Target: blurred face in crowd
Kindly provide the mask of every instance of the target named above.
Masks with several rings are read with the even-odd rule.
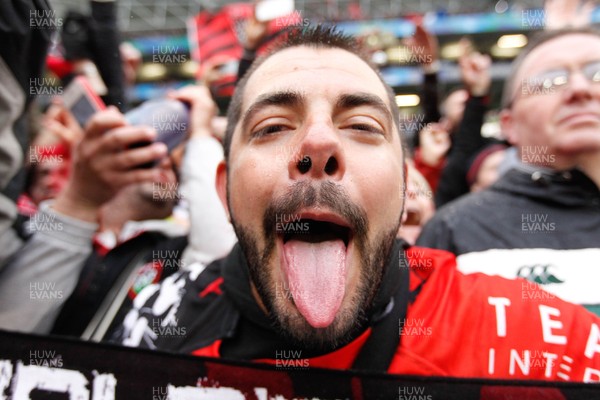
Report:
[[[154,218],[165,218],[170,215],[172,210],[178,199],[179,195],[179,183],[173,167],[173,162],[167,157],[160,162],[159,167],[161,171],[160,180],[156,182],[149,182],[131,185],[135,190],[136,195],[130,196],[130,202],[139,206],[144,206],[151,205],[153,209],[157,209],[157,216]],[[172,151],[174,152],[185,147],[183,143]],[[163,215],[166,211],[166,215],[162,216]]]
[[[177,179],[169,158],[165,158],[159,165],[161,172],[159,181],[155,182],[135,183],[124,187],[109,201],[102,206],[99,215],[100,226],[101,230],[113,230],[118,234],[125,222],[132,220],[137,221],[166,218],[170,216],[179,197]]]
[[[46,200],[55,198],[65,186],[67,182],[69,174],[69,163],[61,160],[45,160],[38,163],[34,166],[33,177],[32,183],[29,192],[32,200],[36,205],[45,200]]]
[[[409,164],[407,176],[405,203],[404,212],[402,216],[402,223],[399,229],[397,236],[405,240],[410,244],[414,244],[419,236],[423,227],[435,213],[435,205],[433,201],[433,193],[425,178],[420,173],[420,172]]]
[[[516,75],[511,108],[502,112],[501,118],[504,130],[513,144],[518,146],[523,161],[552,167],[558,169],[573,168],[577,163],[577,156],[586,153],[600,151],[600,83],[591,81],[600,78],[600,37],[589,34],[578,33],[565,35],[548,41],[533,50],[524,60]]]
[[[505,150],[496,151],[485,158],[482,163],[477,173],[475,182],[471,185],[470,190],[472,192],[478,192],[488,188],[498,180],[499,176],[499,168],[505,157]]]
[[[402,208],[403,162],[402,148],[385,87],[372,69],[358,57],[346,50],[300,46],[286,49],[271,56],[250,76],[242,98],[241,117],[235,126],[228,163],[228,172],[222,164],[218,172],[218,189],[224,202],[226,186],[228,210],[249,265],[254,295],[283,332],[306,344],[334,343],[350,334],[361,321],[361,313],[367,310],[380,284],[383,269],[397,231]]]

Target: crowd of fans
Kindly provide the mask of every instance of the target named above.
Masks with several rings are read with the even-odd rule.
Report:
[[[50,40],[49,31],[29,29],[30,10],[50,10],[44,0],[0,4],[0,186],[0,329],[62,335],[186,353],[270,362],[274,349],[301,348],[312,366],[384,370],[409,374],[588,381],[600,381],[600,338],[595,263],[600,252],[600,35],[584,16],[572,19],[548,8],[549,30],[538,34],[514,62],[499,109],[503,138],[493,140],[480,135],[485,116],[491,106],[491,58],[466,45],[458,62],[463,88],[442,95],[438,86],[439,62],[437,39],[419,24],[405,46],[424,52],[422,96],[423,126],[412,144],[405,141],[393,95],[357,42],[329,28],[298,29],[279,36],[267,56],[256,56],[267,35],[266,25],[253,19],[246,25],[245,47],[227,117],[220,116],[211,95],[211,68],[206,69],[204,82],[167,94],[189,106],[185,141],[174,149],[157,140],[156,128],[128,124],[125,88],[133,81],[140,54],[118,42],[114,2],[92,1],[92,16],[69,15],[64,30],[65,63],[59,68],[54,54],[48,59],[65,84],[93,65],[107,90],[102,99],[109,106],[81,126],[59,95],[43,111],[30,88],[30,78],[41,76]],[[528,374],[503,371],[502,351],[521,346],[575,359],[568,380],[551,368]],[[435,332],[424,337],[398,337],[398,321],[421,320]],[[476,348],[497,350],[495,375],[487,358],[480,367],[471,359]],[[187,333],[180,338],[160,337],[152,326],[186,325]],[[378,339],[377,355],[368,358],[359,348]],[[579,26],[560,26],[575,20]]]

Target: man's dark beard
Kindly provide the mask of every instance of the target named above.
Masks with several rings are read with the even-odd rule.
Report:
[[[251,230],[236,223],[233,217],[233,223],[239,242],[248,263],[250,276],[266,308],[275,327],[284,336],[307,347],[324,349],[333,348],[346,343],[353,339],[365,325],[374,298],[380,286],[386,263],[391,251],[398,227],[399,221],[386,232],[382,232],[369,243],[368,236],[368,219],[364,210],[352,202],[341,186],[329,181],[313,185],[309,182],[296,182],[288,193],[272,201],[267,208],[263,220],[263,229],[265,240],[265,247],[261,252]],[[347,304],[343,304],[331,325],[318,329],[311,326],[296,308],[290,316],[289,307],[283,307],[284,300],[277,303],[277,288],[272,275],[273,271],[267,268],[272,258],[277,236],[276,227],[277,216],[292,215],[305,208],[318,206],[327,209],[343,217],[348,221],[353,232],[353,240],[360,257],[360,273],[357,288]]]

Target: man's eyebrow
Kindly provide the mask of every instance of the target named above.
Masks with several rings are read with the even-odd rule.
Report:
[[[303,93],[290,90],[285,90],[283,91],[279,91],[262,94],[253,102],[244,114],[242,118],[242,127],[245,127],[251,117],[263,109],[270,106],[275,106],[294,107],[305,103],[306,97]]]
[[[381,98],[373,94],[365,92],[357,92],[359,93],[344,94],[339,97],[336,103],[336,109],[349,109],[361,106],[369,106],[374,108],[383,113],[391,125],[392,119],[392,115],[390,109]]]

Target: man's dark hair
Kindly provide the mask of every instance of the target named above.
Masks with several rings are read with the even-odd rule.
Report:
[[[534,35],[527,46],[517,57],[512,63],[510,73],[504,84],[503,93],[501,103],[502,108],[510,108],[513,98],[513,93],[516,82],[515,81],[517,75],[524,61],[534,49],[535,49],[549,41],[563,36],[575,34],[584,34],[600,37],[600,30],[589,27],[574,28],[571,27],[563,29],[544,31]]]
[[[396,106],[394,92],[383,80],[378,70],[370,61],[368,55],[356,39],[339,31],[333,26],[316,25],[312,27],[294,28],[277,41],[265,55],[255,60],[243,77],[238,83],[227,112],[227,126],[224,139],[224,149],[225,159],[228,160],[234,131],[241,116],[242,99],[247,82],[254,72],[271,56],[283,50],[294,47],[305,46],[317,49],[340,49],[345,50],[357,56],[371,67],[378,76],[386,90],[393,120],[399,130],[399,112]],[[404,141],[399,131],[401,139],[404,149]]]

